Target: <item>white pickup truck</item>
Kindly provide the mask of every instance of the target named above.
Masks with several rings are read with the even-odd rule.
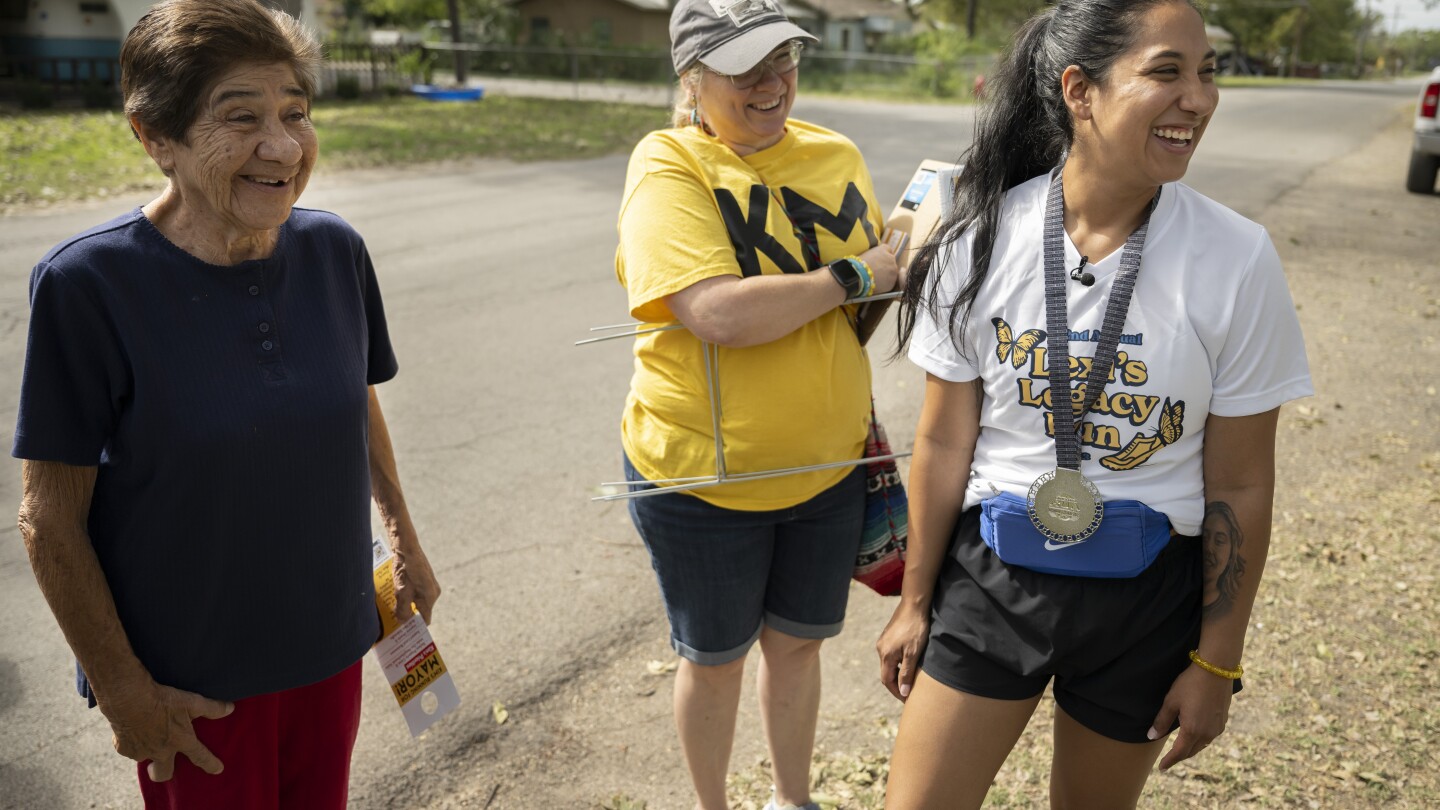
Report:
[[[1440,67],[1436,67],[1428,78],[1420,96],[1414,127],[1414,140],[1406,184],[1407,189],[1411,192],[1428,194],[1434,191],[1438,173],[1440,173]]]

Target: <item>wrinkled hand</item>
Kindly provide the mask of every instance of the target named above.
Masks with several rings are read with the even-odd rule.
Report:
[[[413,533],[409,538],[396,543],[393,548],[393,577],[396,600],[394,615],[398,621],[406,621],[413,615],[411,605],[419,612],[426,624],[430,624],[434,603],[438,600],[441,590],[430,564]]]
[[[896,609],[877,641],[876,648],[880,661],[880,681],[895,697],[903,702],[907,700],[919,669],[920,657],[928,641],[929,625],[928,615],[902,602]]]
[[[175,755],[182,754],[203,771],[212,775],[222,773],[222,762],[197,739],[191,721],[198,717],[217,719],[230,715],[234,708],[233,703],[209,699],[197,694],[149,682],[145,684],[120,688],[99,703],[99,707],[112,726],[114,749],[121,755],[139,762],[149,761],[147,772],[151,780],[158,782],[168,781],[173,776]]]
[[[1230,681],[1192,666],[1185,669],[1172,685],[1150,731],[1151,739],[1158,739],[1168,733],[1178,716],[1179,729],[1174,742],[1159,764],[1159,769],[1163,771],[1178,763],[1199,753],[1225,730],[1234,687]]]
[[[896,289],[901,279],[901,272],[893,252],[890,247],[882,243],[860,255],[859,258],[869,266],[875,281],[874,294],[886,293]]]

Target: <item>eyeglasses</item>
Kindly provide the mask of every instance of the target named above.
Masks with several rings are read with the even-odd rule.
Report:
[[[740,74],[725,74],[706,67],[711,73],[728,78],[736,89],[741,90],[750,89],[762,81],[767,70],[779,76],[783,76],[795,71],[798,67],[805,43],[798,40],[792,40],[770,56],[752,68]]]

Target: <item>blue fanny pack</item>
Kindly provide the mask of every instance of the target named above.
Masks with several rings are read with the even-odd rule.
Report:
[[[1171,538],[1171,526],[1166,515],[1134,500],[1105,501],[1102,523],[1092,536],[1081,542],[1059,544],[1051,542],[1036,529],[1029,518],[1026,499],[1008,492],[981,502],[980,533],[983,541],[1006,563],[1045,573],[1100,578],[1128,578],[1141,574],[1154,560]]]

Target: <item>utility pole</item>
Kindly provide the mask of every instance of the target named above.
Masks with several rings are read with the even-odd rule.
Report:
[[[451,37],[452,43],[458,46],[462,44],[462,35],[460,25],[459,0],[447,0]],[[458,47],[453,52],[455,64],[455,76],[457,85],[464,87],[467,82],[467,53]]]
[[[1308,3],[1302,2],[1298,4],[1300,10],[1295,22],[1292,46],[1290,56],[1290,62],[1288,74],[1290,78],[1294,78],[1298,67],[1302,35],[1309,8]]]
[[[1354,66],[1354,71],[1355,78],[1364,78],[1364,51],[1372,21],[1370,15],[1370,0],[1366,0],[1362,25],[1356,43]]]

